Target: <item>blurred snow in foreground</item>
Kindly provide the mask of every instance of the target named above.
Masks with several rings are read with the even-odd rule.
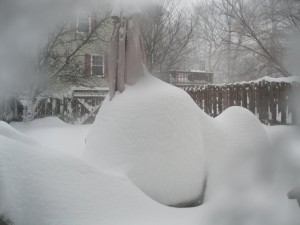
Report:
[[[94,125],[75,126],[66,124],[55,118],[47,118],[25,123],[15,123],[11,126],[3,122],[0,123],[0,213],[11,219],[15,225],[94,224],[143,224],[168,225],[187,224],[191,225],[240,224],[265,225],[300,224],[300,210],[296,201],[287,199],[287,192],[299,183],[300,166],[299,141],[297,128],[289,127],[263,127],[252,114],[246,110],[236,107],[230,108],[215,119],[210,118],[199,109],[185,92],[173,87],[150,82],[141,87],[127,88],[123,94],[115,97],[114,101],[105,103],[101,109]],[[173,208],[165,205],[180,205],[201,196],[204,192],[203,205],[191,208]],[[271,140],[271,148],[268,142],[266,132]]]

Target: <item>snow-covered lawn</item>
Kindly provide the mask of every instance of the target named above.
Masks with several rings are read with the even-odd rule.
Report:
[[[198,207],[186,209],[169,208],[152,201],[135,187],[130,181],[121,175],[102,172],[76,158],[83,152],[85,139],[92,125],[73,125],[65,124],[58,119],[49,117],[25,123],[13,123],[12,126],[36,142],[52,149],[35,146],[31,148],[0,136],[0,143],[14,152],[0,156],[1,160],[12,160],[23,161],[18,165],[5,162],[6,167],[1,167],[1,179],[6,171],[6,179],[11,181],[6,186],[7,190],[0,190],[1,207],[0,211],[14,219],[15,224],[28,224],[32,225],[51,224],[153,224],[170,224],[202,224],[206,225],[213,224],[246,224],[254,216],[256,224],[269,224],[270,220],[275,224],[285,224],[286,218],[279,221],[269,219],[273,217],[277,220],[281,215],[286,216],[286,210],[293,208],[293,213],[300,213],[296,201],[278,198],[282,201],[267,203],[263,196],[248,196],[246,200],[241,198],[237,201],[223,202],[223,199]],[[273,143],[287,134],[294,135],[297,128],[284,126],[269,127],[264,126]],[[300,173],[300,164],[299,139],[294,138],[290,148],[286,148],[287,152],[291,152],[295,155],[285,155],[291,162],[298,163]],[[14,179],[9,177],[14,171],[19,176],[30,175],[29,181],[15,183]],[[15,210],[7,212],[6,207]],[[278,215],[272,215],[275,208]],[[37,154],[42,150],[46,154]],[[35,182],[42,184],[40,188]],[[2,196],[8,193],[12,196]],[[77,157],[69,155],[70,152]],[[19,219],[16,215],[22,215]],[[265,220],[269,223],[261,223]],[[233,195],[228,197],[234,199]],[[26,205],[17,205],[21,203]]]
[[[214,119],[205,114],[184,91],[157,81],[146,81],[144,85],[127,88],[125,92],[115,97],[113,101],[105,100],[93,125],[68,125],[53,117],[35,120],[31,122],[6,124],[0,121],[0,213],[12,220],[15,225],[54,225],[67,224],[74,225],[113,224],[142,225],[146,224],[161,225],[231,225],[235,224],[268,225],[298,225],[300,221],[300,210],[296,200],[288,200],[287,193],[293,188],[300,184],[300,172],[299,135],[297,127],[265,127],[247,110],[237,107],[230,108]],[[205,202],[193,208],[178,208],[169,206],[183,206]]]
[[[64,122],[55,117],[50,117],[42,119],[37,119],[31,122],[12,123],[11,126],[42,145],[42,146],[56,150],[63,151],[72,154],[76,156],[81,156],[85,146],[85,139],[88,133],[91,128],[91,125],[71,125]]]
[[[45,147],[50,149],[62,151],[80,157],[83,153],[85,146],[86,138],[92,127],[92,125],[74,125],[68,124],[55,117],[48,117],[41,119],[37,119],[31,122],[14,122],[9,124],[14,128],[31,139]],[[294,126],[269,126],[263,125],[272,144],[280,147],[284,147],[287,154],[286,155],[291,161],[300,167],[300,137],[299,139],[300,132],[299,128]]]

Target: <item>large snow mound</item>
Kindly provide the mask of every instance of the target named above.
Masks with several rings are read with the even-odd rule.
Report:
[[[284,194],[271,187],[261,188],[260,186],[251,193],[246,195],[238,195],[235,189],[222,195],[217,199],[213,199],[201,206],[187,209],[180,209],[164,206],[152,200],[142,192],[127,178],[121,174],[102,171],[77,158],[59,151],[55,151],[37,146],[28,145],[0,135],[0,215],[4,215],[16,225],[42,225],[65,224],[80,225],[84,224],[91,225],[98,224],[163,225],[180,225],[184,224],[195,225],[235,224],[278,225],[286,224],[293,225],[298,225],[300,220],[299,209],[296,201],[288,200]]]
[[[0,215],[4,215],[8,218],[16,225],[44,225],[65,224],[80,225],[84,224],[88,225],[97,224],[165,224],[183,224],[186,222],[194,221],[196,216],[189,213],[176,211],[161,205],[150,199],[126,178],[121,175],[102,172],[77,158],[59,151],[55,151],[36,146],[29,145],[1,136],[0,137]]]
[[[186,204],[199,199],[203,188],[205,169],[203,142],[200,128],[200,120],[204,120],[209,117],[200,110],[187,93],[177,88],[162,82],[152,77],[147,77],[134,86],[126,88],[125,92],[117,96],[110,102],[107,97],[101,108],[91,131],[88,136],[84,157],[102,169],[111,169],[124,172],[139,188],[152,198],[166,205]]]
[[[267,165],[272,159],[275,153],[276,163],[272,169],[276,174],[277,180],[259,179],[259,172],[263,171],[261,162],[256,163],[256,156],[246,157],[251,148],[247,148],[242,144],[238,148],[234,145],[247,138],[254,146],[253,150],[257,147],[255,143],[258,139],[253,133],[257,122],[248,111],[234,107],[226,111],[222,116],[215,119],[202,118],[201,124],[203,143],[208,169],[206,195],[209,196],[204,204],[198,207],[186,209],[180,209],[164,206],[154,201],[137,188],[125,175],[116,171],[105,171],[95,167],[79,158],[65,153],[59,149],[51,149],[24,142],[18,138],[14,129],[5,123],[6,130],[12,130],[13,135],[0,135],[0,215],[4,215],[16,225],[51,225],[55,224],[90,225],[96,224],[179,225],[185,224],[192,225],[239,224],[270,225],[298,225],[300,220],[299,208],[296,201],[287,199],[286,193],[290,191],[294,184],[286,180],[286,175],[290,174],[290,178],[294,180],[299,174],[299,167],[295,171],[296,166],[290,167],[282,164],[291,165],[291,161],[299,161],[299,154],[286,154],[288,145],[275,151],[263,151],[271,159],[263,160]],[[65,126],[57,125],[56,129],[57,135],[65,136]],[[81,127],[75,126],[68,130],[70,135],[80,133]],[[299,149],[298,135],[291,147]],[[54,132],[48,134],[48,142],[51,143]],[[25,126],[31,127],[30,123],[20,123],[26,131]],[[258,126],[257,136],[264,135]],[[228,140],[217,139],[224,134]],[[213,146],[214,141],[221,147]],[[248,170],[243,169],[246,163]],[[215,158],[215,164],[210,163]],[[254,167],[259,169],[257,174]],[[282,161],[283,155],[287,159]],[[244,151],[246,155],[240,153]]]
[[[207,168],[207,186],[205,194],[205,198],[207,201],[213,198],[217,198],[220,193],[225,191],[235,189],[237,196],[250,189],[255,189],[257,184],[264,180],[266,176],[270,178],[271,174],[265,174],[272,166],[272,161],[270,158],[270,144],[266,133],[263,126],[251,112],[241,107],[230,107],[217,117],[208,123],[205,127],[201,126],[206,156]]]
[[[205,194],[205,202],[217,197],[225,190],[235,188],[237,195],[242,194],[252,188],[266,176],[267,167],[272,167],[271,162],[268,158],[269,140],[264,128],[256,117],[249,111],[240,107],[232,107],[224,111],[221,115],[214,119],[205,114],[194,102],[189,95],[180,89],[149,76],[133,87],[128,87],[124,93],[115,97],[112,101],[106,100],[101,108],[91,131],[87,138],[87,143],[84,157],[95,165],[102,169],[117,170],[125,174],[142,190],[150,197],[165,205],[183,205],[201,200],[201,193]]]

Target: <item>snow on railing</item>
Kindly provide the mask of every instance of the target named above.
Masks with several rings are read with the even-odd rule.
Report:
[[[41,118],[49,116],[56,116],[66,122],[74,124],[90,123],[93,122],[96,115],[100,107],[99,107],[104,99],[104,96],[92,95],[94,96],[90,96],[78,97],[78,96],[58,98],[52,97],[41,99],[37,105],[35,112],[35,118]]]

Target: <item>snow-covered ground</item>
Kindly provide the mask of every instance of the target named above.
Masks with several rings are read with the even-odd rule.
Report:
[[[177,88],[153,82],[140,86],[127,88],[125,92],[115,97],[113,101],[106,101],[101,108],[94,125],[68,125],[53,117],[35,120],[31,122],[7,124],[0,121],[0,213],[12,220],[15,225],[98,224],[114,224],[197,225],[233,224],[274,225],[298,225],[300,221],[300,210],[296,201],[287,199],[287,193],[294,187],[300,184],[299,176],[300,172],[299,136],[297,127],[267,127],[260,124],[253,114],[244,109],[237,107],[230,108],[214,119],[203,113],[185,92]],[[175,208],[167,205],[182,205],[193,200],[205,201],[202,205],[190,208]]]
[[[64,122],[55,117],[48,117],[43,119],[37,119],[33,121],[29,122],[11,123],[11,126],[16,129],[43,146],[49,148],[66,152],[80,157],[83,152],[85,145],[85,139],[88,133],[91,128],[91,125],[71,125]]]
[[[58,118],[45,118],[30,122],[13,123],[12,126],[42,146],[52,146],[52,149],[42,147],[32,143],[35,147],[30,147],[0,136],[1,150],[6,146],[6,155],[1,151],[0,160],[2,164],[0,176],[3,180],[3,174],[7,174],[6,180],[10,180],[6,190],[0,190],[0,212],[13,219],[16,224],[28,224],[32,225],[49,224],[160,224],[170,224],[174,225],[178,224],[246,224],[253,216],[257,221],[253,224],[271,224],[260,222],[271,218],[282,219],[273,224],[285,224],[286,218],[281,218],[281,215],[287,216],[282,210],[286,211],[292,208],[293,213],[299,213],[299,209],[295,200],[280,199],[281,201],[275,201],[265,202],[264,196],[250,196],[246,199],[239,198],[237,202],[223,202],[223,199],[197,207],[185,209],[177,209],[164,206],[151,200],[141,192],[126,178],[116,174],[108,174],[100,171],[71,155],[69,153],[77,156],[84,151],[84,142],[87,132],[91,129],[91,125],[76,126],[62,123]],[[273,143],[289,133],[292,140],[289,145],[293,148],[284,149],[292,151],[294,155],[285,155],[289,161],[298,166],[300,173],[300,153],[299,149],[300,143],[299,139],[295,138],[297,128],[286,126],[276,126],[272,127],[264,126]],[[25,174],[31,178],[23,183],[19,180],[17,185],[14,177],[9,177],[11,173],[17,172],[19,170],[23,170],[16,175],[21,176]],[[277,207],[277,215],[270,215],[272,207]],[[3,163],[3,160],[22,161],[22,163]],[[13,200],[8,196],[3,196],[4,192],[14,196]],[[38,187],[34,182],[43,183],[42,187]],[[7,211],[8,207],[15,211]],[[234,198],[233,194],[227,198]],[[1,124],[2,131],[5,125]],[[22,215],[17,218],[13,215]],[[45,154],[39,154],[40,150]],[[23,202],[23,206],[17,204]],[[71,138],[61,138],[67,136]]]

